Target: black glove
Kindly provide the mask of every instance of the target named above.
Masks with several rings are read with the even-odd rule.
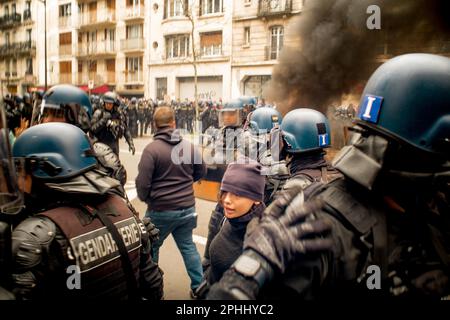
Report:
[[[304,254],[312,252],[319,252],[331,249],[332,245],[332,240],[321,236],[331,229],[330,221],[322,219],[316,219],[314,213],[322,207],[322,203],[317,201],[311,201],[303,204],[303,194],[300,188],[293,188],[279,194],[275,201],[267,208],[259,222],[255,227],[248,229],[244,243],[243,250],[250,249],[255,251],[269,262],[276,271],[280,272],[284,272],[289,263],[293,261],[298,254]]]
[[[149,239],[151,243],[152,244],[159,240],[159,236],[160,230],[152,223],[150,218],[148,217],[144,217],[142,220],[143,223],[149,235]]]
[[[114,138],[118,138],[119,132],[119,124],[116,120],[110,119],[106,121],[106,126],[112,134],[113,134]]]
[[[130,144],[132,145],[129,145],[129,150],[132,154],[133,156],[135,153],[135,149],[134,144]]]

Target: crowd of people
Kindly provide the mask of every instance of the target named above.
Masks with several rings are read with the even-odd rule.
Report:
[[[13,227],[12,246],[1,250],[11,250],[11,267],[2,283],[1,298],[36,299],[160,299],[164,297],[163,272],[158,265],[158,252],[167,235],[172,234],[182,255],[190,280],[191,297],[199,299],[346,299],[378,296],[441,299],[450,296],[450,187],[449,183],[450,143],[450,58],[429,54],[408,54],[393,58],[379,67],[367,82],[358,107],[338,109],[336,115],[352,121],[348,143],[329,163],[324,156],[332,141],[329,119],[319,111],[296,105],[283,116],[272,106],[261,106],[252,98],[244,97],[223,103],[202,102],[200,118],[207,126],[218,127],[217,150],[232,154],[231,160],[221,154],[226,166],[215,209],[210,218],[204,256],[200,256],[192,240],[192,233],[197,224],[193,183],[206,176],[207,168],[197,147],[183,138],[178,129],[193,130],[194,110],[189,101],[167,105],[136,99],[124,100],[111,91],[92,103],[84,92],[70,85],[55,86],[42,96],[43,103],[31,100],[16,109],[7,100],[1,111],[1,227],[6,223]],[[153,139],[142,152],[135,183],[139,199],[148,205],[142,221],[125,193],[126,171],[119,158],[118,139],[124,137],[134,155],[133,137],[138,131],[130,121],[139,123],[143,132],[152,124]],[[80,290],[71,290],[67,284],[67,269],[75,265],[81,277]],[[16,130],[24,120],[33,125],[24,131]],[[17,123],[18,112],[31,116]],[[237,130],[240,134],[229,140],[228,134]],[[372,270],[380,270],[374,278]]]

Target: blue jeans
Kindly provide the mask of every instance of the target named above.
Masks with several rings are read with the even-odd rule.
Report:
[[[187,209],[167,211],[157,211],[151,210],[146,212],[146,216],[151,218],[152,221],[160,231],[159,240],[153,244],[152,253],[154,262],[158,263],[159,257],[159,249],[169,234],[171,233],[183,258],[186,269],[191,281],[191,289],[197,288],[200,284],[202,280],[203,274],[201,259],[193,240],[193,230],[197,225],[197,216],[195,212],[195,206]]]

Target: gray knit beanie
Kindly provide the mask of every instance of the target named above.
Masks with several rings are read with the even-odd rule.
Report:
[[[265,181],[265,176],[261,174],[262,165],[252,160],[250,163],[233,163],[229,164],[223,177],[220,190],[224,192],[229,192],[239,196],[248,198],[257,201],[263,201],[264,197]]]

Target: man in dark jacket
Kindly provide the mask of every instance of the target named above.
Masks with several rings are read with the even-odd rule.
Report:
[[[176,129],[174,113],[170,107],[159,107],[154,113],[154,122],[156,130],[154,141],[147,145],[143,152],[138,168],[138,175],[136,179],[136,187],[139,199],[148,203],[148,209],[146,213],[160,231],[160,239],[154,243],[153,252],[153,258],[156,263],[159,257],[159,249],[168,235],[172,234],[183,257],[185,265],[191,281],[191,289],[196,289],[202,281],[202,269],[200,256],[192,239],[192,231],[197,225],[197,215],[195,211],[195,201],[193,187],[193,183],[203,177],[206,173],[206,167],[203,163],[200,152],[188,141],[182,139]]]

